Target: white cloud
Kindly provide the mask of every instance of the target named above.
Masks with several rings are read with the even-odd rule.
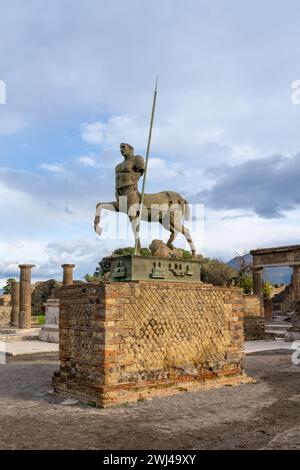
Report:
[[[105,140],[105,125],[100,122],[95,122],[93,123],[83,123],[81,126],[81,136],[84,141],[90,144],[102,145]]]
[[[217,256],[227,261],[238,253],[242,253],[251,249],[266,247],[281,246],[287,244],[298,244],[298,239],[297,234],[300,221],[300,210],[291,211],[288,218],[274,219],[263,219],[254,214],[247,214],[243,211],[214,211],[207,209],[205,212],[204,237],[204,244],[198,248],[208,256]]]
[[[82,156],[77,159],[78,162],[82,165],[88,167],[95,167],[97,166],[97,162],[94,156],[89,155],[87,156]]]
[[[8,104],[0,107],[0,135],[10,135],[18,132],[26,127],[26,120],[22,117],[20,113],[12,111],[11,110],[7,111]]]
[[[84,141],[90,144],[103,146],[104,149],[111,148],[118,149],[120,142],[130,142],[137,146],[145,144],[143,137],[147,135],[143,127],[138,121],[137,117],[125,115],[119,116],[110,116],[106,122],[97,121],[88,123],[83,123],[80,128],[81,132],[81,136]]]
[[[60,164],[54,164],[42,163],[40,166],[41,169],[54,173],[64,173],[64,167]]]
[[[0,263],[0,281],[4,282],[9,277],[19,278],[19,264],[26,263],[34,264],[35,266],[32,270],[32,275],[33,281],[51,278],[61,279],[62,275],[62,270],[61,265],[65,263],[73,263],[76,265],[75,272],[75,279],[82,279],[86,273],[92,273],[101,257],[110,253],[114,248],[107,243],[103,247],[103,241],[97,240],[95,236],[90,239],[86,238],[66,240],[48,241],[35,241],[28,239],[0,242],[0,250],[1,254]]]

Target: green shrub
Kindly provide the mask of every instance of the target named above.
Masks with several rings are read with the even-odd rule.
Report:
[[[246,276],[248,277],[243,278],[240,283],[240,287],[244,288],[243,289],[244,294],[249,294],[252,292],[253,288],[253,280],[251,276]]]

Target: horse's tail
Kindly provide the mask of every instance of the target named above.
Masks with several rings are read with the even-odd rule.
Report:
[[[187,200],[182,198],[182,202],[183,208],[182,207],[183,212],[183,216],[185,220],[189,220],[190,218],[190,208],[189,204]]]

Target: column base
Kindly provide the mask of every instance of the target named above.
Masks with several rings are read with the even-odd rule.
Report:
[[[58,325],[45,325],[41,330],[39,336],[39,340],[42,341],[55,343],[59,343],[59,332]]]

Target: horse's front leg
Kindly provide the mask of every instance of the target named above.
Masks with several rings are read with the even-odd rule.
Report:
[[[100,227],[101,209],[105,209],[111,211],[118,212],[118,206],[117,202],[110,202],[108,203],[97,203],[96,207],[96,211],[94,221],[94,229],[96,233],[100,236],[102,232],[103,229]]]

